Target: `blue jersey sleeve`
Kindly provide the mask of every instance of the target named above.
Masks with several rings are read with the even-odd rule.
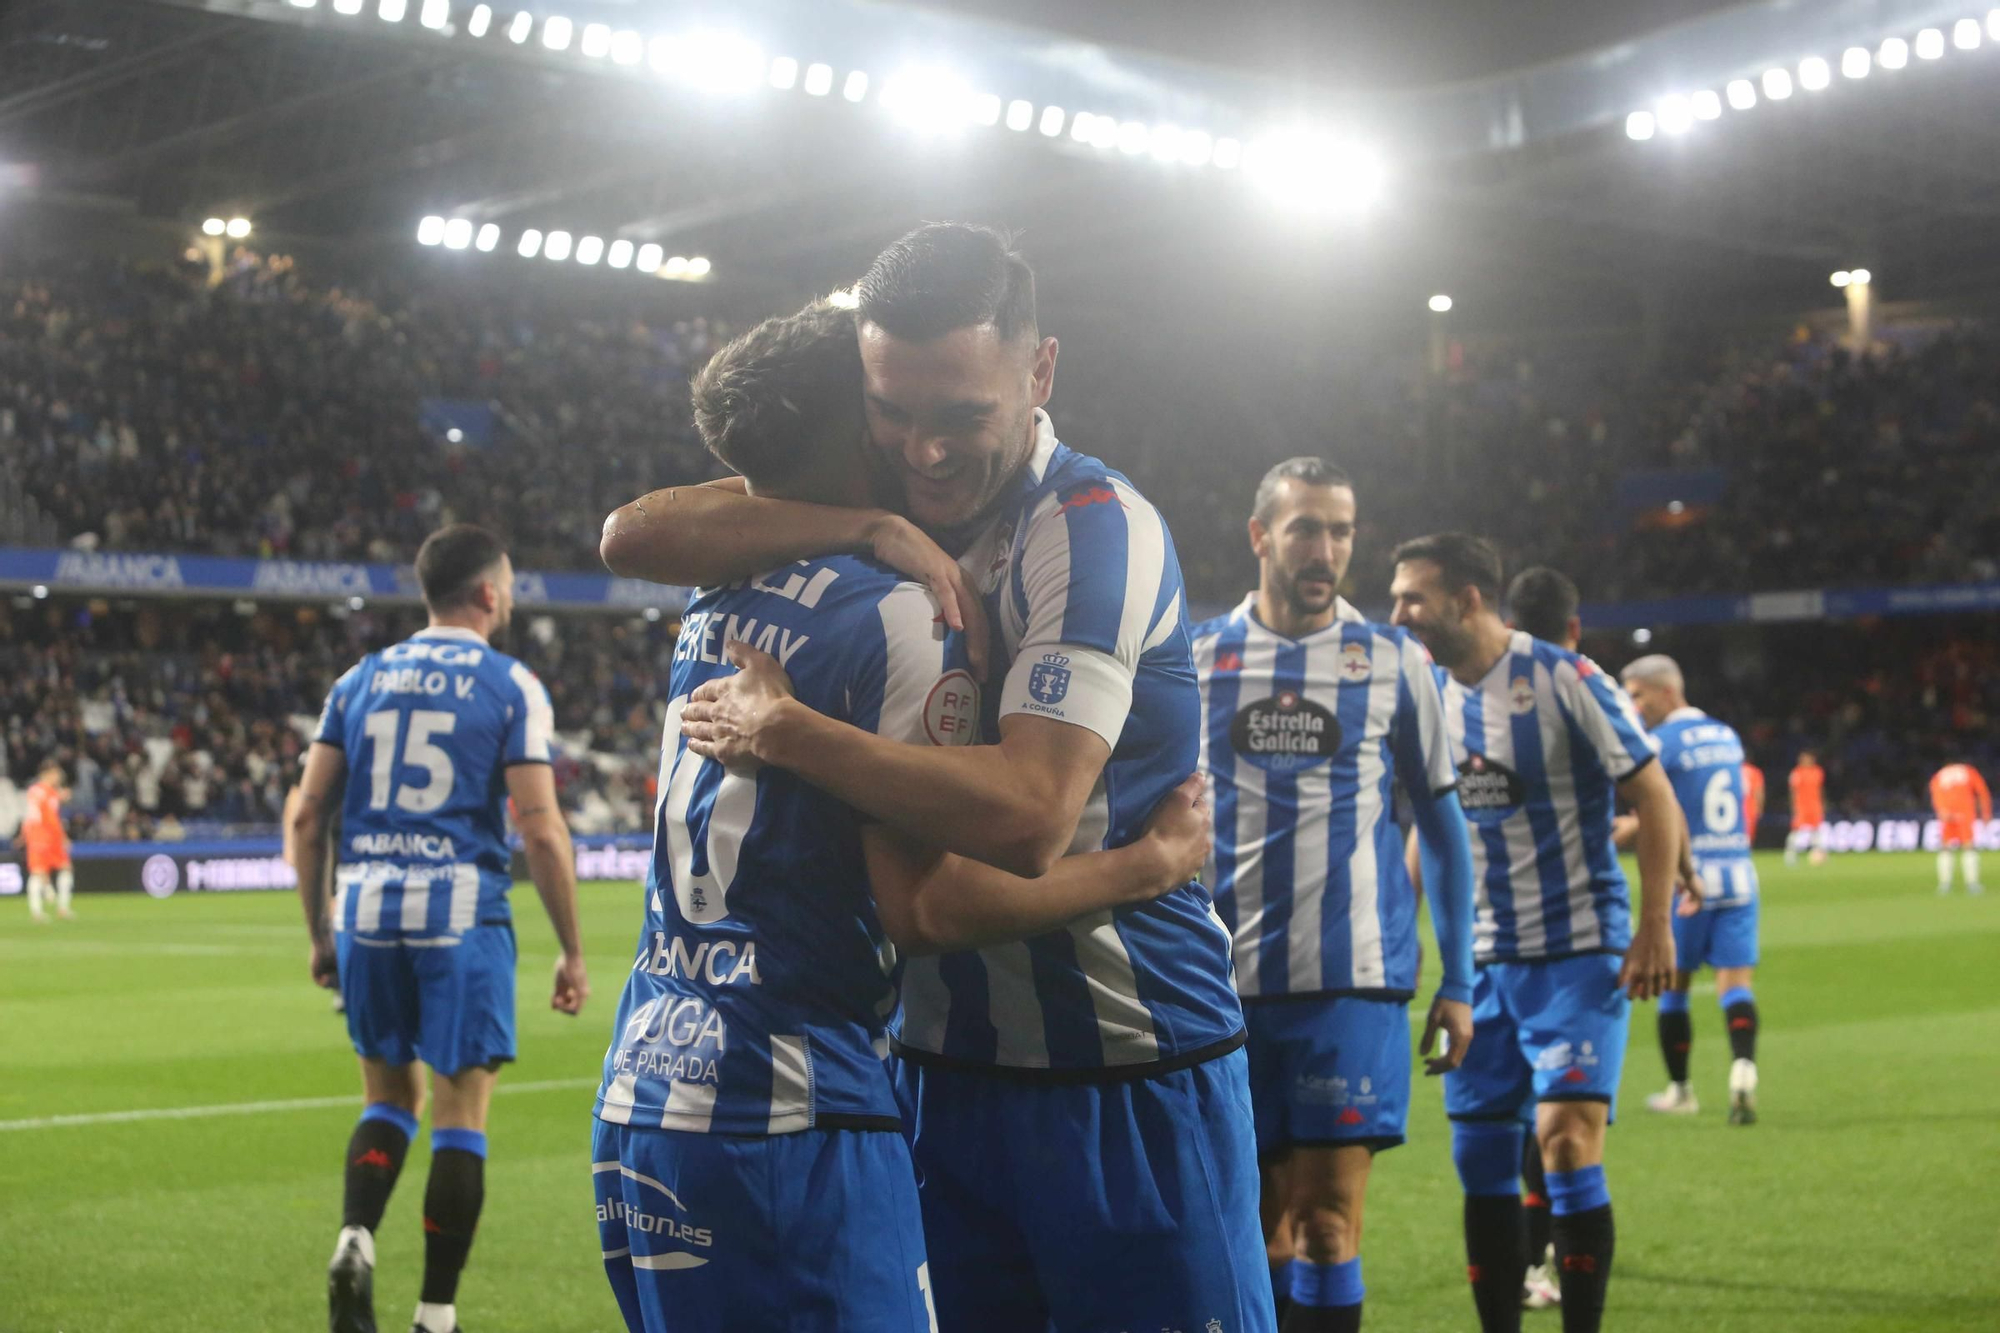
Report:
[[[1589,658],[1579,656],[1560,659],[1551,673],[1558,699],[1597,754],[1601,764],[1614,781],[1622,780],[1659,755],[1659,744],[1649,735],[1624,689]]]
[[[325,701],[313,739],[317,742],[327,744],[344,750],[346,746],[346,715],[352,693],[367,659],[342,674],[331,688]]]
[[[977,687],[966,666],[962,638],[945,630],[935,598],[921,585],[901,582],[875,605],[880,634],[857,634],[855,655],[850,659],[848,689],[854,725],[904,743],[931,745],[967,745],[977,741],[980,714]]]
[[[517,696],[509,705],[503,763],[508,766],[526,763],[548,763],[552,761],[553,707],[546,689],[527,666],[514,661],[508,668],[508,679]]]

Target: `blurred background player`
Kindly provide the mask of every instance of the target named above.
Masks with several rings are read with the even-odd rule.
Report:
[[[26,889],[33,921],[47,922],[45,905],[53,895],[57,917],[73,919],[71,903],[74,881],[69,840],[62,821],[61,807],[71,794],[62,784],[62,767],[52,759],[43,763],[36,782],[29,787],[18,837],[25,849],[28,874]]]
[[[1260,584],[1234,611],[1193,630],[1194,663],[1203,694],[1202,764],[1221,815],[1209,883],[1234,940],[1236,982],[1244,1001],[1250,1085],[1263,1187],[1263,1216],[1282,1333],[1351,1333],[1361,1327],[1363,1290],[1359,1247],[1372,1155],[1405,1141],[1411,1058],[1408,1006],[1417,986],[1416,906],[1392,805],[1399,781],[1414,816],[1444,973],[1418,1048],[1430,1053],[1443,1029],[1448,1052],[1427,1062],[1430,1075],[1457,1067],[1471,1038],[1471,857],[1438,690],[1426,653],[1405,633],[1367,624],[1337,594],[1353,551],[1356,495],[1346,473],[1319,458],[1301,457],[1273,466],[1257,488],[1248,530]]]
[[[526,666],[492,647],[511,622],[514,571],[500,540],[481,528],[459,523],[433,532],[418,552],[414,570],[430,617],[427,629],[350,667],[330,691],[307,759],[290,833],[310,939],[312,978],[344,995],[348,1030],[361,1063],[366,1105],[347,1147],[343,1223],[328,1276],[330,1333],[373,1333],[374,1239],[424,1105],[419,1060],[432,1068],[432,1158],[424,1202],[425,1264],[412,1333],[456,1333],[455,1295],[483,1204],[487,1108],[499,1067],[515,1058],[515,943],[507,897],[513,882],[506,824],[510,796],[528,865],[559,944],[551,1006],[573,1016],[589,993],[577,923],[573,846],[556,798],[551,762],[553,712],[545,689]],[[322,863],[334,806],[342,823],[336,893],[328,905]]]
[[[1757,1010],[1752,987],[1758,957],[1759,885],[1752,859],[1743,786],[1743,748],[1735,729],[1687,703],[1683,674],[1674,659],[1655,653],[1627,664],[1621,676],[1634,704],[1661,747],[1661,761],[1690,829],[1698,895],[1682,891],[1674,922],[1677,971],[1672,989],[1660,998],[1657,1030],[1670,1081],[1668,1089],[1647,1099],[1648,1108],[1660,1113],[1693,1115],[1700,1109],[1688,1074],[1692,1035],[1688,990],[1694,972],[1704,965],[1713,967],[1731,1048],[1729,1124],[1755,1123]]]
[[[1576,584],[1566,574],[1546,566],[1535,566],[1520,571],[1508,586],[1505,604],[1510,627],[1573,652],[1578,651],[1581,635],[1580,594]],[[1547,1309],[1560,1303],[1560,1290],[1551,1235],[1551,1215],[1540,1145],[1533,1134],[1524,1136],[1522,1160],[1522,1200],[1525,1244],[1529,1262],[1523,1285],[1523,1309]]]
[[[1476,896],[1474,1037],[1463,1065],[1446,1078],[1446,1108],[1453,1121],[1453,1156],[1465,1194],[1464,1227],[1473,1298],[1485,1333],[1512,1333],[1520,1327],[1525,1267],[1519,1174],[1524,1112],[1533,1107],[1551,1203],[1566,1333],[1594,1333],[1601,1325],[1616,1233],[1602,1158],[1623,1062],[1630,999],[1651,999],[1672,982],[1671,886],[1682,835],[1671,787],[1654,761],[1658,752],[1622,690],[1588,659],[1506,627],[1497,612],[1502,570],[1491,542],[1452,532],[1406,542],[1394,552],[1394,621],[1422,639],[1441,668],[1448,732],[1460,754],[1460,801],[1473,828]],[[1612,845],[1613,805],[1622,795],[1639,813],[1640,921],[1633,930],[1629,888]]]
[[[1791,828],[1785,852],[1785,864],[1795,866],[1801,851],[1809,851],[1810,865],[1822,865],[1827,857],[1824,797],[1825,775],[1815,751],[1803,750],[1788,778],[1791,802]]]
[[[1753,850],[1765,805],[1766,795],[1766,779],[1763,770],[1746,758],[1742,766],[1744,827]]]
[[[1993,819],[1991,793],[1983,777],[1967,763],[1953,763],[1939,770],[1930,781],[1929,790],[1933,808],[1940,823],[1940,848],[1937,859],[1939,895],[1949,894],[1953,880],[1953,852],[1963,869],[1968,894],[1982,894],[1977,845],[1977,825]]]

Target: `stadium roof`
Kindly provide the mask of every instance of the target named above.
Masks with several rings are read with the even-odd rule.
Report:
[[[919,8],[834,0],[741,0],[733,5],[554,0],[528,17],[455,0],[219,0],[183,4],[24,0],[0,16],[0,195],[109,208],[190,228],[209,215],[246,215],[266,238],[410,249],[424,215],[496,224],[497,254],[430,255],[440,262],[511,264],[523,229],[620,238],[714,258],[716,295],[762,304],[845,280],[887,236],[920,217],[976,217],[1022,228],[1050,290],[1123,312],[1231,311],[1350,323],[1451,291],[1466,323],[1550,319],[1616,326],[1722,308],[1791,310],[1835,302],[1829,272],[1864,265],[1893,298],[1958,294],[2000,278],[2000,15],[1926,0],[1623,4],[1284,3],[1253,8],[1179,0],[1086,4],[1065,0],[944,0]],[[1253,151],[1289,125],[1329,126],[1382,170],[1379,202],[1334,216],[1287,214],[1218,157],[1224,138]],[[918,134],[880,107],[893,72],[916,59],[962,96],[987,90],[1024,103],[1025,125]],[[1871,74],[1816,90],[1806,56],[1838,64],[1850,46],[1871,54]],[[772,89],[757,60],[796,51],[789,90]],[[1204,131],[1198,168],[1183,139],[1148,138],[1163,123]],[[1306,157],[1288,184],[1325,184],[1324,157]],[[1753,90],[1754,111],[1722,104],[1731,79]],[[809,63],[825,61],[837,84],[812,97]],[[694,33],[694,44],[661,56],[653,35]],[[1662,130],[1641,143],[1626,134],[1632,111]],[[1881,63],[1890,38],[1915,47],[1894,71]],[[1077,136],[1075,111],[1096,109],[1095,143]],[[855,69],[873,80],[856,104],[843,98]],[[1050,106],[1066,109],[1057,135],[1038,133]],[[1761,80],[1768,69],[1786,75],[1782,101]],[[1922,31],[1950,43],[1927,59]]]

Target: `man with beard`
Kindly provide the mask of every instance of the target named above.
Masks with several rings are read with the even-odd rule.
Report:
[[[430,618],[427,629],[356,664],[331,687],[287,829],[310,937],[312,979],[344,996],[349,1034],[361,1063],[366,1104],[346,1150],[344,1220],[328,1275],[331,1333],[374,1333],[375,1237],[423,1109],[420,1061],[432,1071],[432,1157],[423,1208],[425,1264],[413,1333],[456,1333],[455,1295],[483,1204],[487,1109],[499,1066],[515,1058],[515,944],[507,895],[513,883],[506,825],[510,798],[532,876],[560,944],[550,1007],[574,1015],[589,993],[577,923],[573,850],[550,770],[553,711],[544,687],[526,666],[492,647],[512,617],[514,571],[500,540],[481,528],[458,523],[430,535],[414,567]],[[333,899],[328,903],[323,863],[336,805],[341,832]]]
[[[834,550],[873,551],[947,595],[971,582],[1000,631],[1000,686],[986,694],[982,745],[933,750],[874,736],[801,706],[769,656],[739,652],[743,671],[698,689],[681,722],[697,754],[782,767],[920,841],[1035,877],[1066,853],[1129,845],[1154,805],[1196,768],[1199,711],[1178,561],[1161,516],[1120,474],[1060,443],[1047,413],[1059,345],[1037,327],[1032,270],[1000,232],[945,222],[921,227],[888,247],[857,284],[862,391],[871,437],[913,520],[960,555],[961,575],[933,573],[883,549],[887,515],[721,493],[656,493],[611,516],[602,549],[613,571],[671,582],[719,583]],[[1241,1008],[1230,981],[1229,941],[1198,881],[1151,901],[1095,914],[1018,943],[912,960],[904,975],[895,1077],[917,1164],[939,1326],[956,1330],[1203,1328],[1269,1333],[1274,1324],[1260,1238]]]
[[[1374,1154],[1404,1142],[1411,1062],[1408,1004],[1417,985],[1416,904],[1392,807],[1398,778],[1410,802],[1444,973],[1419,1045],[1429,1054],[1442,1030],[1447,1051],[1426,1061],[1432,1076],[1457,1067],[1472,1039],[1471,854],[1436,680],[1425,652],[1404,631],[1368,624],[1337,593],[1353,551],[1356,499],[1347,475],[1322,459],[1301,456],[1273,466],[1257,489],[1248,535],[1260,568],[1259,588],[1231,613],[1195,629],[1192,651],[1203,694],[1202,761],[1217,805],[1214,860],[1209,875],[1219,914],[1233,932],[1237,989],[1243,999],[1267,1249],[1283,1333],[1351,1333],[1361,1327],[1363,1288],[1359,1250],[1365,1193]]]
[[[1614,1247],[1614,1224],[1602,1159],[1626,1044],[1630,1000],[1652,999],[1672,985],[1675,958],[1670,913],[1682,824],[1672,788],[1656,759],[1658,751],[1623,690],[1588,658],[1505,626],[1496,610],[1502,574],[1497,550],[1482,538],[1452,532],[1406,542],[1395,551],[1393,622],[1416,633],[1440,665],[1448,733],[1460,759],[1460,799],[1471,826],[1476,890],[1474,1037],[1461,1067],[1446,1078],[1446,1108],[1453,1121],[1453,1156],[1464,1188],[1466,1253],[1476,1307],[1485,1333],[1514,1333],[1520,1328],[1524,1255],[1519,1174],[1524,1114],[1532,1109],[1544,1161],[1567,1333],[1595,1333],[1601,1324]],[[1637,810],[1641,909],[1635,931],[1629,892],[1611,837],[1614,801],[1621,796]]]

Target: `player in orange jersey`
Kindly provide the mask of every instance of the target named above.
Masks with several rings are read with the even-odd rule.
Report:
[[[1820,865],[1826,860],[1826,835],[1824,797],[1825,773],[1812,750],[1801,751],[1797,764],[1789,776],[1792,815],[1791,830],[1785,854],[1786,865],[1796,864],[1800,850],[1810,849],[1810,864]]]
[[[1989,788],[1979,772],[1965,763],[1953,763],[1941,769],[1929,782],[1932,805],[1941,825],[1938,858],[1938,893],[1949,894],[1953,882],[1952,852],[1958,852],[1969,894],[1981,894],[1975,824],[1993,820],[1992,800]]]
[[[37,781],[27,791],[27,806],[18,837],[25,848],[28,870],[27,891],[33,920],[46,921],[45,905],[53,891],[59,918],[72,919],[71,900],[73,884],[69,841],[61,820],[61,805],[70,794],[62,785],[62,770],[52,759],[42,766]]]
[[[1754,849],[1757,831],[1765,803],[1766,781],[1762,770],[1746,760],[1742,767],[1744,791],[1743,808],[1744,827]]]

